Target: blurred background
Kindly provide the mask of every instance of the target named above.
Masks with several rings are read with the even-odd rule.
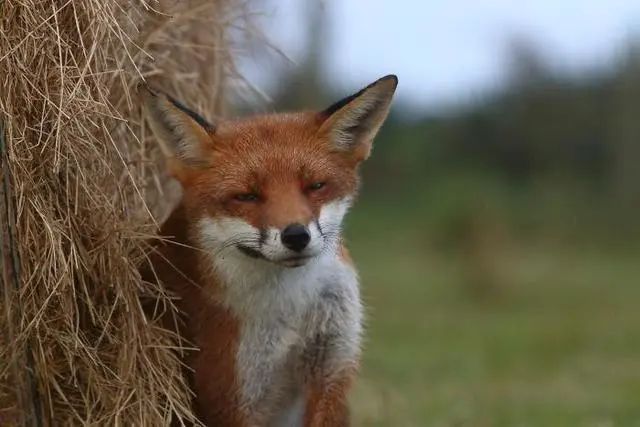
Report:
[[[388,1],[380,0],[265,0],[254,2],[253,30],[233,35],[243,58],[238,67],[248,80],[235,82],[234,109],[245,113],[306,108],[323,108],[385,74],[397,73],[400,83],[393,111],[375,143],[373,155],[363,167],[364,182],[361,197],[348,219],[346,235],[362,276],[362,292],[368,308],[368,328],[362,377],[352,398],[356,426],[640,426],[640,3],[636,0],[545,0],[516,2],[511,0]]]

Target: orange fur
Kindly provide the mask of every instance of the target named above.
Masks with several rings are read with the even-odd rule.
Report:
[[[307,410],[305,414],[304,423],[304,427],[346,427],[350,425],[347,395],[353,381],[355,374],[355,369],[343,373],[340,377],[329,380],[321,378],[315,380],[309,388],[307,396]]]
[[[331,150],[329,141],[316,136],[320,124],[315,114],[304,113],[295,115],[272,115],[225,123],[219,126],[211,137],[216,148],[208,153],[208,163],[216,166],[205,170],[192,170],[178,177],[186,190],[184,201],[186,208],[195,215],[207,214],[213,217],[223,215],[242,218],[257,228],[269,226],[280,227],[294,221],[306,223],[309,218],[317,216],[320,209],[328,201],[355,193],[358,185],[358,177],[354,172],[358,164],[348,154]],[[254,191],[259,188],[265,204],[254,204],[240,203],[233,200],[234,195]],[[310,194],[303,192],[307,185],[317,181],[329,181],[329,185],[320,191]]]
[[[149,263],[142,271],[144,280],[151,281],[160,278],[164,286],[179,298],[177,302],[178,308],[183,315],[176,329],[173,319],[167,315],[162,320],[165,327],[178,330],[183,338],[200,349],[189,353],[185,361],[189,368],[188,375],[193,388],[196,392],[195,408],[200,417],[210,425],[223,425],[233,427],[241,427],[246,425],[242,415],[237,410],[238,405],[236,399],[238,385],[234,374],[235,370],[234,354],[237,347],[238,331],[238,321],[231,312],[215,300],[215,294],[220,291],[219,283],[207,276],[193,261],[200,256],[188,234],[186,212],[179,206],[163,225],[160,231],[160,236],[166,236],[166,240],[154,242],[154,251],[150,254]]]

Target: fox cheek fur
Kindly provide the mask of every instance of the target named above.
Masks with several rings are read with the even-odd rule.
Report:
[[[179,332],[199,349],[185,358],[194,395],[194,407],[204,424],[232,426],[344,426],[348,424],[347,394],[359,365],[362,315],[357,274],[341,238],[342,222],[356,195],[358,186],[358,165],[369,156],[374,138],[386,118],[397,83],[396,76],[387,76],[320,112],[276,114],[212,124],[167,95],[142,86],[140,90],[147,119],[166,158],[168,171],[183,187],[183,197],[159,232],[163,238],[154,240],[148,263],[140,271],[147,281],[157,281],[178,297],[177,305],[184,318]],[[168,329],[177,323],[167,319],[161,319]]]

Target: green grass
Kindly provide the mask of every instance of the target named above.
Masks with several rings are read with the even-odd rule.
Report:
[[[545,237],[517,240],[508,233],[499,239],[467,237],[479,241],[469,250],[433,247],[430,237],[431,226],[416,213],[389,215],[395,209],[358,206],[348,224],[349,245],[360,270],[368,320],[362,374],[352,398],[355,426],[640,426],[640,255],[640,251],[563,243]]]

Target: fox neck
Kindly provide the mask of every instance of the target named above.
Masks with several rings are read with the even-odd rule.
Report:
[[[224,256],[205,255],[204,264],[212,267],[216,280],[220,283],[222,291],[222,302],[243,318],[259,317],[268,312],[289,311],[294,308],[303,308],[306,301],[310,301],[319,290],[319,277],[330,268],[332,263],[336,260],[336,250],[328,250],[311,260],[303,266],[292,268],[277,265],[265,260],[251,258],[237,251],[230,255]]]

